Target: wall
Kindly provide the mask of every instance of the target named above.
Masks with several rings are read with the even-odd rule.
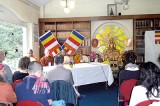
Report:
[[[26,30],[26,38],[25,36],[26,40],[24,41],[27,41],[25,45],[24,54],[26,54],[28,49],[31,48],[33,48],[35,52],[34,53],[38,58],[39,56],[39,50],[38,46],[39,48],[38,44],[39,44],[38,42],[34,43],[33,41],[34,29],[33,25],[38,23],[39,13],[40,10],[23,2],[19,0],[0,0],[0,5],[1,5],[8,9],[17,16],[19,20],[23,21],[23,24],[24,22],[26,26],[24,27],[28,28]],[[36,44],[36,48],[35,46]]]
[[[107,4],[113,4],[114,2],[114,0],[75,0],[75,8],[72,10],[71,10],[69,14],[65,14],[63,10],[63,8],[60,4],[60,0],[53,0],[43,7],[41,7],[41,17],[51,18],[66,17],[78,17],[95,16],[106,16],[107,14]],[[117,5],[117,13],[122,12],[122,15],[139,14],[155,14],[160,13],[160,8],[159,3],[160,5],[160,0],[129,0],[129,8],[130,9],[126,10],[121,9],[124,7],[121,5]]]

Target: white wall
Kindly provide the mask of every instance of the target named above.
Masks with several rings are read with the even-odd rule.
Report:
[[[33,48],[35,52],[34,53],[38,58],[39,56],[39,49],[38,47],[40,46],[36,46],[36,47],[32,45],[35,45],[40,44],[38,42],[34,43],[33,41],[34,29],[33,25],[36,24],[38,24],[39,13],[40,11],[39,9],[35,8],[34,7],[19,0],[0,0],[0,5],[1,5],[8,9],[12,12],[16,14],[14,15],[17,16],[19,20],[24,21],[22,22],[26,23],[26,35],[27,33],[26,38],[25,36],[27,42],[25,46],[26,47],[24,51],[24,52],[27,52],[25,53],[22,54],[26,54],[28,52],[26,51],[30,48]]]
[[[160,5],[159,7],[160,3],[160,0],[130,0],[129,5],[129,9],[127,10],[123,10],[123,6],[119,5],[117,6],[118,8],[118,12],[121,12],[123,16],[124,15],[139,14],[160,14]]]
[[[107,4],[113,4],[114,2],[114,0],[75,0],[75,8],[72,10],[71,10],[69,14],[65,14],[63,10],[63,8],[60,4],[60,0],[52,0],[52,1],[48,3],[45,7],[41,7],[41,17],[51,18],[68,17],[79,17],[96,16],[107,16]],[[121,5],[117,5],[117,13],[122,12],[122,15],[139,14],[155,14],[160,13],[160,8],[159,3],[160,5],[160,0],[129,0],[129,8],[130,9],[126,10],[121,9],[124,7]]]

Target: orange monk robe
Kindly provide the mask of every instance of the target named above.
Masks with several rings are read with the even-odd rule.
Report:
[[[40,62],[39,60],[40,59],[34,56],[32,56],[30,57],[31,61],[35,61]]]
[[[44,66],[48,66],[50,63],[50,65],[54,65],[54,58],[50,56],[49,57],[45,56],[43,56],[40,60],[40,61],[43,67]]]
[[[74,57],[74,62],[76,63],[80,63],[81,58],[80,54],[76,54]]]

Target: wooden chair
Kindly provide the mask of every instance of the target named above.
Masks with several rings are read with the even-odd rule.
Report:
[[[23,81],[22,79],[18,79],[20,80],[15,80],[12,85],[13,90],[15,91],[15,86],[19,83]]]
[[[159,102],[159,100],[146,100],[144,101],[143,101],[137,104],[136,106],[147,106],[153,103],[154,102]]]
[[[130,99],[131,93],[133,88],[136,84],[138,80],[134,79],[130,79],[125,81],[120,85],[120,90],[119,99],[120,97],[119,101],[123,101],[122,100],[124,101],[124,106],[128,106]]]
[[[44,106],[44,105],[38,102],[29,100],[23,100],[25,101],[21,101],[17,102],[16,106]]]

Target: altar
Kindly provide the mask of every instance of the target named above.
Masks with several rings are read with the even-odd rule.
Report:
[[[92,62],[90,63],[81,63],[73,65],[73,68],[69,68],[69,66],[67,64],[63,66],[66,68],[71,70],[73,77],[74,82],[74,86],[78,86],[90,84],[95,83],[104,82],[108,82],[109,87],[113,82],[114,80],[112,72],[110,65],[106,64]],[[44,76],[47,72],[47,70],[51,70],[54,66],[51,66],[47,67],[43,67]]]

